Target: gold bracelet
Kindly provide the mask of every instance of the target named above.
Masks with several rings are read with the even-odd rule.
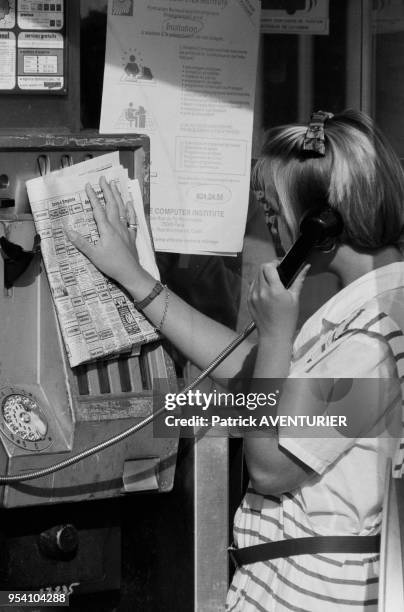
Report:
[[[163,312],[162,317],[158,326],[156,326],[156,331],[161,331],[163,327],[166,317],[168,310],[169,302],[170,292],[167,286],[165,286],[165,300]]]

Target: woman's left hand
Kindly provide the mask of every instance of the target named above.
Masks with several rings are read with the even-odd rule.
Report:
[[[299,309],[299,298],[305,278],[310,266],[306,265],[298,275],[291,286],[287,290],[281,282],[277,269],[278,262],[272,262],[261,265],[258,275],[251,285],[248,300],[250,312],[256,324],[260,338],[268,337],[273,338],[278,336],[285,339],[292,339],[295,332]]]

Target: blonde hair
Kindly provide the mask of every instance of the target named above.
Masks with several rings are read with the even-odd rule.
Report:
[[[262,153],[253,170],[252,181],[253,189],[264,191],[266,199],[275,197],[281,213],[293,235],[297,235],[299,217],[308,209],[325,203],[339,212],[344,222],[344,230],[341,241],[359,250],[373,250],[390,245],[402,246],[404,230],[404,173],[399,160],[389,143],[367,115],[353,110],[347,110],[327,120],[325,124],[325,157],[308,156],[301,148],[308,125],[289,125],[271,129],[267,134]]]

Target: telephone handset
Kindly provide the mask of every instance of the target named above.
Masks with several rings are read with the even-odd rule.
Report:
[[[324,250],[330,249],[334,239],[342,233],[343,227],[342,219],[339,213],[329,207],[323,207],[309,210],[303,217],[300,223],[300,235],[280,263],[277,269],[283,285],[287,288],[291,285],[301,269],[305,264],[308,256],[313,248]]]

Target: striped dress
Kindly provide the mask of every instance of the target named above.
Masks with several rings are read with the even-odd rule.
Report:
[[[249,488],[236,514],[234,522],[234,543],[239,548],[272,541],[319,535],[374,535],[380,532],[382,503],[386,470],[390,459],[396,464],[395,475],[401,476],[402,457],[397,436],[401,434],[404,391],[404,278],[404,264],[398,263],[383,267],[362,277],[338,293],[305,324],[295,342],[291,377],[341,378],[345,377],[388,379],[376,404],[378,413],[371,409],[366,431],[379,422],[378,435],[371,437],[349,437],[340,435],[330,438],[308,436],[291,437],[286,430],[279,429],[279,445],[314,470],[315,475],[300,487],[277,498],[258,494]],[[230,612],[274,611],[327,612],[343,610],[376,612],[377,608],[379,555],[372,553],[327,554],[300,555],[247,565],[236,570],[228,595],[226,609]]]

